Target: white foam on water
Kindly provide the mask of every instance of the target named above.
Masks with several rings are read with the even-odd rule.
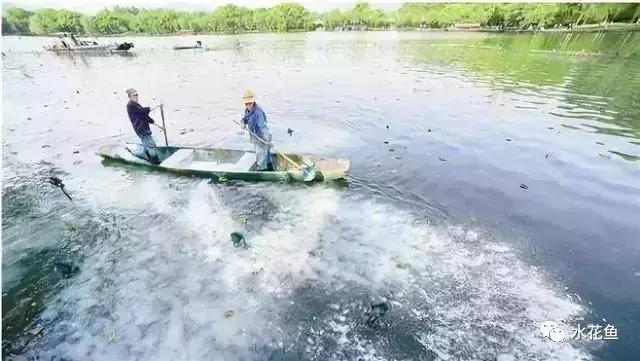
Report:
[[[425,325],[412,330],[415,340],[443,360],[465,360],[493,358],[527,360],[589,360],[587,350],[571,343],[556,343],[541,337],[537,326],[545,320],[569,321],[585,312],[545,276],[526,263],[511,245],[461,227],[433,227],[394,205],[369,199],[344,198],[343,191],[320,186],[305,188],[271,184],[234,190],[265,199],[273,210],[262,226],[246,233],[249,249],[235,248],[229,239],[229,232],[244,231],[242,223],[235,218],[237,204],[227,204],[223,192],[235,192],[222,185],[194,182],[178,191],[149,180],[136,180],[111,201],[146,210],[130,219],[132,234],[92,252],[73,284],[60,293],[42,315],[43,322],[50,322],[40,347],[31,352],[87,360],[166,360],[249,359],[254,345],[278,348],[283,339],[301,345],[310,358],[328,347],[312,337],[288,339],[292,325],[283,324],[282,314],[294,302],[296,290],[310,283],[348,295],[355,288],[366,290],[373,296],[390,292],[392,308],[387,317],[388,322],[407,323],[394,315],[404,314],[414,317],[413,325]],[[320,330],[307,331],[319,335],[330,335],[336,342],[333,359],[347,359],[340,355],[355,355],[364,360],[392,360],[384,346],[362,336],[354,310],[344,309],[339,298],[328,306],[329,319],[320,319]],[[147,223],[158,212],[162,221]],[[225,317],[227,310],[233,310],[233,316]],[[186,202],[174,203],[176,197]]]

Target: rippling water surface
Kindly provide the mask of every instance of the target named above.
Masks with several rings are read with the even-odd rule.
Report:
[[[632,360],[640,351],[640,36],[636,34],[507,35],[390,33],[323,33],[197,37],[216,51],[171,51],[172,46],[194,43],[191,37],[130,38],[136,49],[128,56],[59,56],[39,50],[50,38],[3,38],[3,140],[2,255],[3,356],[62,360]],[[125,112],[127,87],[138,88],[143,105],[165,102],[170,144],[251,148],[233,122],[242,112],[241,93],[251,87],[266,111],[279,149],[350,158],[353,167],[347,182],[311,185],[231,182],[222,184],[102,164],[94,153],[100,145],[136,141]],[[619,341],[571,341],[556,343],[539,335],[538,324],[549,319],[572,325],[614,324],[619,330]],[[238,250],[228,239],[232,231],[245,231],[250,248]],[[375,324],[367,323],[373,302],[391,307]],[[74,202],[46,182],[52,174],[61,177]]]

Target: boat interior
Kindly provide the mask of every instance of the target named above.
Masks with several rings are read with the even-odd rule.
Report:
[[[158,155],[161,162],[160,166],[169,168],[205,171],[243,172],[252,171],[255,165],[255,153],[250,151],[231,150],[223,149],[197,149],[175,148],[167,147],[169,148],[158,148]],[[285,154],[288,157],[299,165],[316,163],[316,169],[320,170],[324,168],[328,169],[339,160],[313,156],[302,156],[294,154]],[[296,171],[297,167],[285,159],[281,155],[273,153],[272,156],[273,171]]]

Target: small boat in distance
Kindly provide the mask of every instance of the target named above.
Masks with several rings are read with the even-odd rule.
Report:
[[[134,44],[130,42],[116,43],[109,45],[100,45],[95,41],[87,41],[78,39],[72,34],[68,37],[65,33],[63,36],[59,36],[55,44],[43,47],[45,50],[57,53],[114,53],[127,52],[132,48],[134,48]]]
[[[192,176],[213,179],[218,181],[235,180],[256,181],[303,182],[305,177],[302,171],[278,154],[274,154],[274,171],[259,171],[253,170],[256,157],[255,152],[251,151],[225,149],[219,148],[202,148],[171,146],[160,146],[155,148],[160,162],[156,165],[134,155],[126,146],[118,145],[106,145],[98,149],[97,154],[105,160],[134,165],[181,175]],[[297,163],[315,164],[315,175],[312,182],[325,182],[345,178],[350,166],[350,161],[346,159],[334,158],[312,155],[285,154]]]
[[[201,49],[202,47],[202,42],[200,41],[196,41],[196,45],[190,46],[174,46],[173,49],[176,50],[180,50],[197,49]]]

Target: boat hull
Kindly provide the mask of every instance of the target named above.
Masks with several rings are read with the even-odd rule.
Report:
[[[129,49],[125,50],[119,50],[115,47],[103,46],[97,47],[88,47],[82,48],[84,47],[70,48],[62,48],[44,47],[45,50],[59,54],[65,54],[88,53],[125,53],[129,52]]]
[[[122,163],[175,174],[179,175],[212,179],[219,181],[234,180],[282,182],[304,182],[304,176],[299,170],[281,157],[274,154],[273,158],[276,165],[276,171],[250,171],[251,166],[255,159],[255,153],[251,151],[246,151],[216,148],[159,147],[155,149],[162,163],[155,165],[134,155],[124,146],[106,146],[99,149],[97,153],[107,162]],[[304,162],[316,162],[316,175],[312,182],[323,182],[345,178],[351,163],[346,159],[330,158],[320,156],[287,154],[288,157],[294,158],[297,163]]]
[[[199,49],[203,49],[203,47],[201,46],[175,46],[174,45],[173,50],[186,50],[195,49],[193,50]]]

